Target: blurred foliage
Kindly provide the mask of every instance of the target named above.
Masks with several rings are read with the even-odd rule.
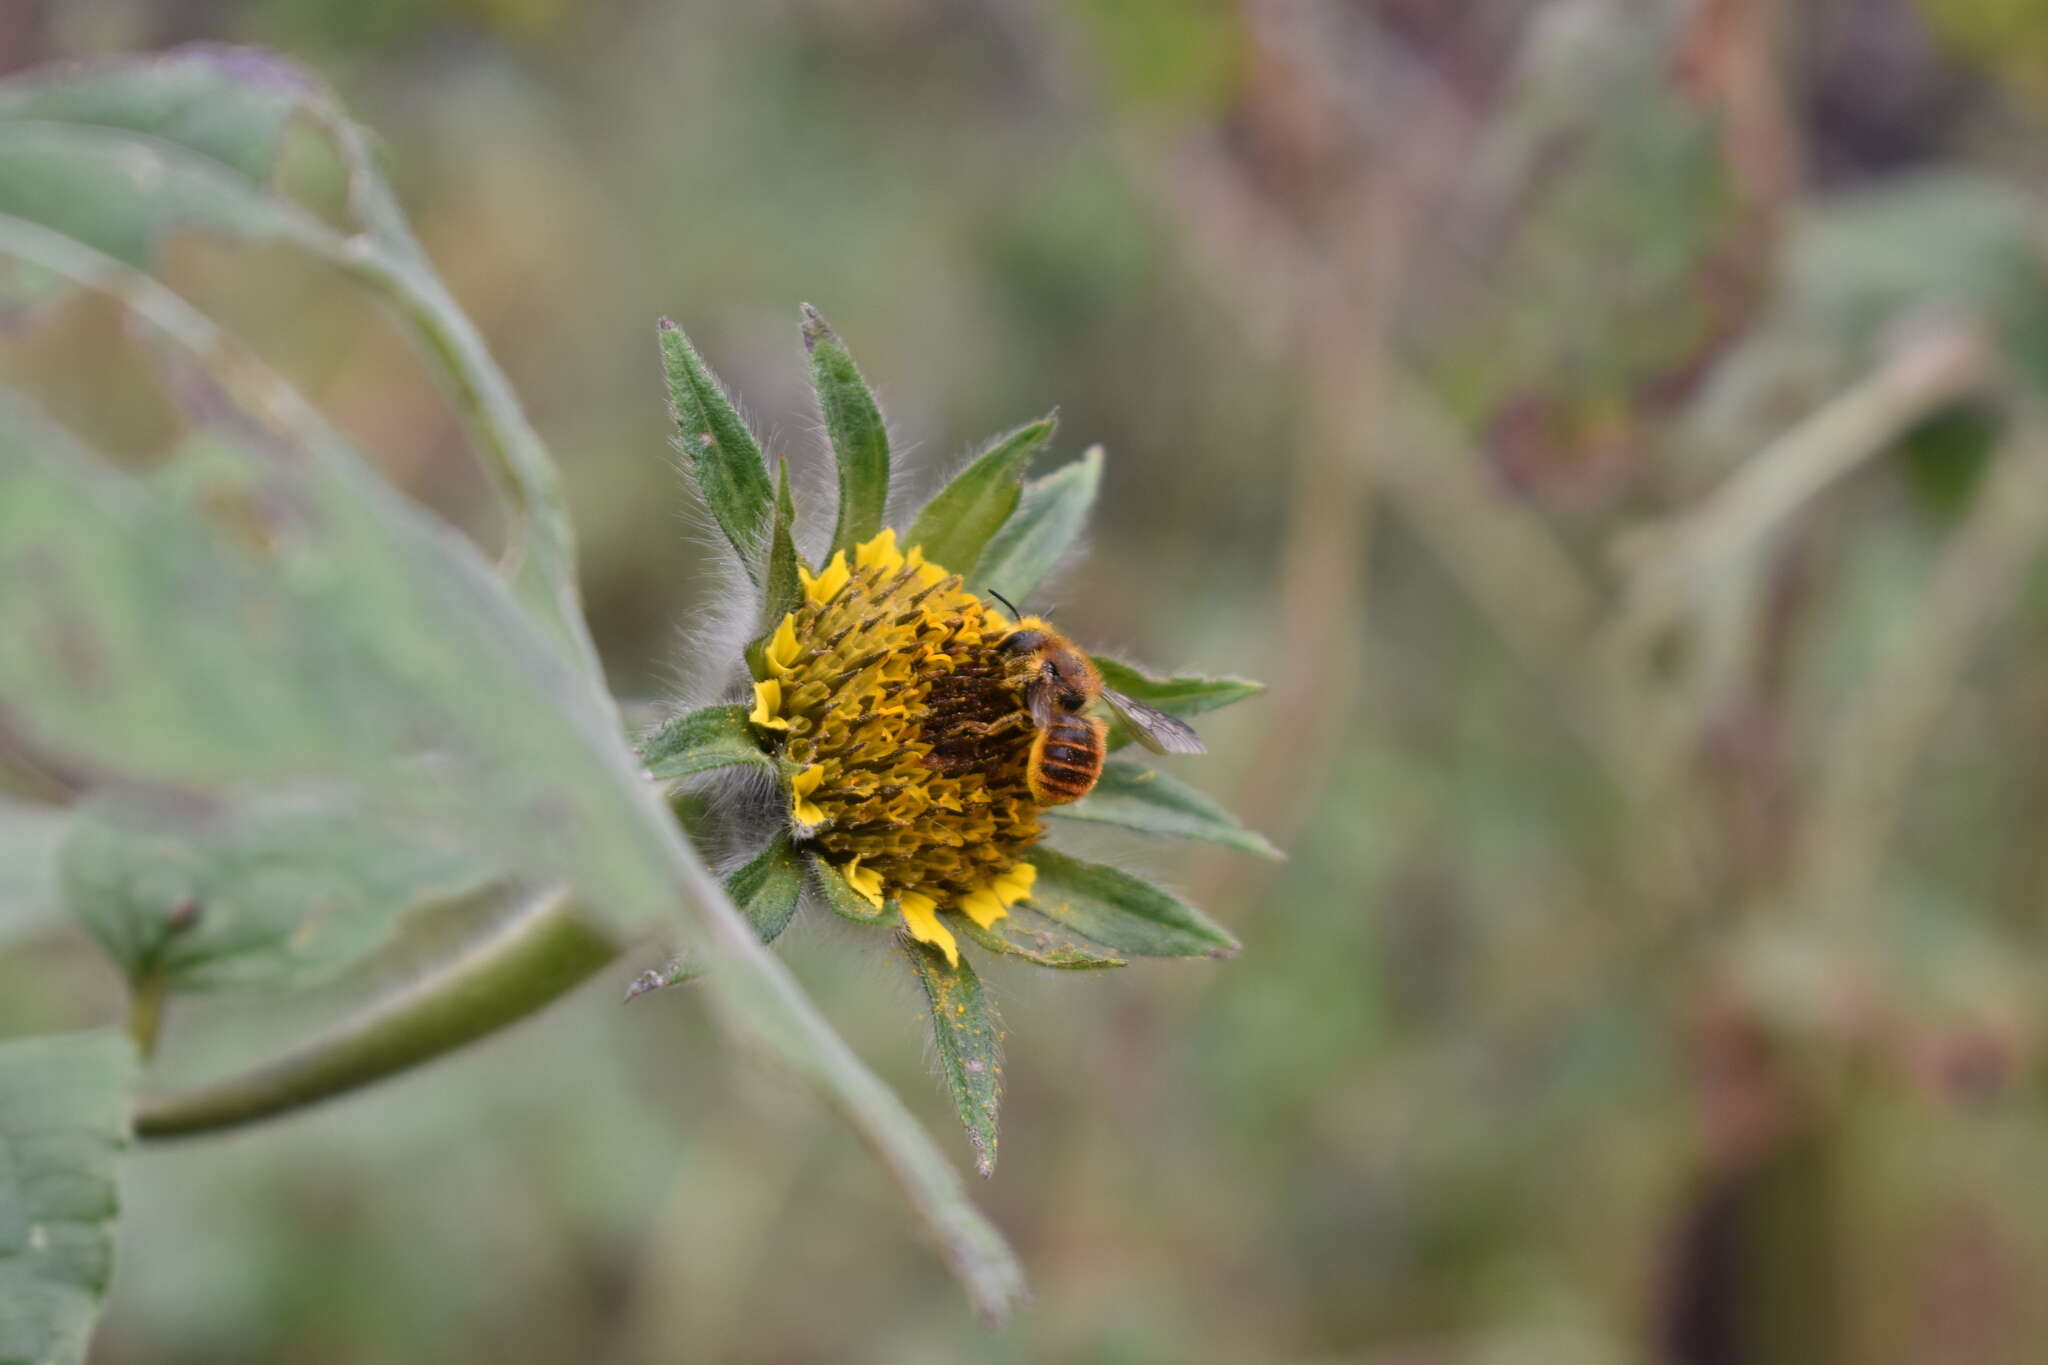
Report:
[[[681,315],[804,486],[831,477],[789,351],[789,306],[810,297],[852,335],[898,446],[1017,425],[1057,397],[1062,435],[1106,444],[1099,545],[1062,583],[1061,627],[1092,645],[1274,679],[1269,712],[1204,725],[1219,760],[1190,778],[1287,849],[1284,865],[1153,854],[1246,944],[1228,973],[1134,968],[1118,993],[995,962],[982,979],[1010,1028],[1003,1169],[985,1201],[1033,1268],[1037,1305],[998,1338],[976,1329],[849,1139],[775,1085],[663,1040],[707,1021],[691,991],[661,991],[624,1011],[601,989],[474,1055],[271,1131],[138,1156],[132,1227],[99,1362],[715,1360],[2018,1361],[2043,1354],[2041,995],[2048,802],[2048,580],[2038,571],[2037,388],[2047,374],[2039,7],[2014,0],[1315,3],[1289,7],[798,1],[739,7],[66,2],[0,37],[6,61],[205,37],[275,43],[328,72],[373,124],[424,242],[562,457],[597,643],[622,695],[674,687],[675,622],[706,600],[707,522],[677,499],[645,336],[655,313]],[[491,522],[453,416],[387,322],[292,262],[177,242],[167,267],[182,290],[256,339],[406,489],[467,526]],[[945,1118],[906,1023],[922,1001],[853,951],[850,925],[783,950],[825,1010],[933,1122]],[[41,377],[121,449],[148,452],[165,416],[96,377],[132,343],[108,317],[66,304],[46,328],[0,335],[0,372]],[[108,983],[59,939],[0,970],[0,1023],[94,1018]],[[267,1018],[206,1000],[191,1023],[195,1073],[255,1052]],[[1816,485],[1743,482],[1814,452],[1850,454]]]
[[[2034,0],[1919,0],[1934,31],[1966,58],[1982,63],[2035,112],[2048,111],[2048,10]]]

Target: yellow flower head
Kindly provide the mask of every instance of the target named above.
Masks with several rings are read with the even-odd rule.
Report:
[[[796,830],[866,898],[896,901],[912,934],[956,957],[953,938],[937,917],[940,909],[960,909],[985,929],[1028,891],[1033,870],[1018,860],[1042,833],[1025,774],[1031,731],[1015,724],[990,734],[986,728],[1017,711],[996,648],[1008,631],[953,574],[897,547],[893,530],[857,545],[851,568],[840,553],[818,575],[803,574],[804,602],[778,624],[761,656],[769,677],[757,682],[753,719],[792,768],[790,815]]]
[[[772,943],[807,903],[890,933],[924,993],[946,1077],[984,1176],[994,1169],[1002,1035],[970,957],[985,953],[1063,970],[1119,967],[1132,957],[1224,957],[1237,952],[1237,940],[1168,890],[1118,867],[1079,859],[1041,841],[1040,815],[1276,853],[1200,793],[1113,749],[1131,739],[1163,753],[1200,751],[1173,716],[1209,710],[1258,691],[1243,679],[1150,676],[1132,664],[1052,646],[1060,632],[1017,607],[998,614],[953,569],[1024,604],[1075,542],[1102,479],[1101,447],[1037,479],[1028,473],[1057,426],[1051,414],[989,441],[898,530],[888,529],[893,463],[880,409],[839,336],[807,305],[801,331],[839,480],[828,557],[814,567],[800,549],[809,527],[791,492],[788,463],[769,462],[700,355],[670,322],[660,328],[671,405],[689,473],[758,602],[744,656],[753,693],[678,713],[640,741],[649,778],[678,783],[725,771],[743,775],[746,797],[713,825],[751,855],[724,877],[727,907]],[[1042,777],[1056,765],[1075,776],[1042,811],[1028,775],[1036,751]],[[681,963],[658,982],[688,978]],[[759,800],[771,776],[774,802]]]

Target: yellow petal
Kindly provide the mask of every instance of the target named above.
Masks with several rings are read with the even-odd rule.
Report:
[[[1037,876],[1036,868],[1032,864],[1020,862],[994,879],[993,890],[1001,905],[1007,907],[1029,896]]]
[[[867,542],[855,547],[855,565],[860,568],[877,567],[886,572],[895,572],[903,567],[906,560],[897,547],[895,533],[892,528],[885,528]]]
[[[921,941],[938,947],[946,956],[950,965],[958,967],[957,945],[953,935],[938,919],[935,900],[929,896],[915,892],[905,892],[898,899],[903,918],[913,937]]]
[[[802,649],[796,636],[794,612],[785,615],[764,651],[764,658],[771,671],[777,675],[789,676]]]
[[[777,680],[769,679],[754,683],[755,707],[748,717],[751,722],[760,727],[786,730],[790,728],[789,721],[779,715],[781,700],[781,685]]]
[[[921,587],[928,588],[942,581],[949,576],[948,571],[942,566],[927,561],[921,546],[914,546],[905,555],[905,565],[914,573],[917,584]]]
[[[1008,915],[1007,909],[995,892],[986,887],[969,892],[957,900],[957,908],[964,912],[981,928],[988,929],[998,920]]]
[[[823,765],[813,764],[798,772],[791,780],[794,817],[798,823],[807,826],[816,826],[824,823],[826,819],[824,811],[809,799],[825,777]]]
[[[861,855],[856,855],[842,870],[845,879],[854,891],[875,907],[880,908],[884,903],[882,877],[875,869],[861,867]]]
[[[799,563],[799,574],[807,599],[822,606],[831,601],[848,582],[851,576],[843,551],[835,551],[825,568],[815,577]]]

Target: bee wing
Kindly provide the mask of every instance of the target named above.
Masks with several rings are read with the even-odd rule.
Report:
[[[1165,754],[1202,754],[1206,748],[1194,729],[1180,719],[1105,686],[1100,694],[1114,713],[1134,731],[1140,743],[1153,752]]]
[[[1053,686],[1040,683],[1028,687],[1026,695],[1026,708],[1036,728],[1042,731],[1052,727],[1058,717]]]

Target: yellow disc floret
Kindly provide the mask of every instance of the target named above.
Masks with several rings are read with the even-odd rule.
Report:
[[[1032,732],[1006,679],[998,646],[1011,629],[1005,620],[916,547],[900,552],[892,530],[857,547],[851,567],[841,551],[817,574],[801,573],[805,601],[781,621],[763,648],[751,720],[792,769],[790,817],[796,834],[836,867],[856,893],[879,907],[894,899],[910,932],[957,961],[957,948],[940,912],[958,911],[986,929],[1029,893],[1036,870],[1019,859],[1042,832],[1025,773]]]

